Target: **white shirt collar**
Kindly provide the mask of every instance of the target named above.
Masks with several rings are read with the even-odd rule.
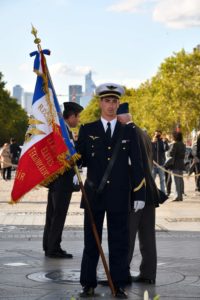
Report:
[[[114,131],[117,120],[117,118],[112,119],[114,120],[109,121],[105,119],[102,117],[101,116],[101,121],[103,125],[105,132],[107,129],[107,123],[110,122],[111,126],[111,136],[112,136]]]

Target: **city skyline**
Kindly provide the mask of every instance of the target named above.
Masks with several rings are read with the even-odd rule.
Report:
[[[62,101],[60,100],[59,102],[61,106],[62,109],[63,107],[63,102],[71,101],[80,104],[85,108],[94,95],[94,91],[96,86],[92,78],[92,73],[90,70],[85,76],[85,80],[84,91],[82,85],[69,85],[69,90],[68,94],[64,95],[57,95],[58,101],[60,96],[61,97],[66,97],[69,99],[67,100]],[[18,104],[20,104],[27,112],[29,115],[31,112],[32,101],[33,95],[35,93],[25,91],[23,87],[21,85],[17,84],[12,89],[12,94],[11,96],[16,99],[17,99]]]
[[[1,55],[0,70],[4,76],[3,80],[7,82],[6,87],[10,92],[15,84],[19,84],[28,92],[33,92],[37,75],[33,73],[33,59],[29,57],[29,53],[37,49],[33,41],[34,37],[31,33],[31,23],[37,28],[43,49],[50,49],[52,54],[46,58],[57,95],[64,95],[58,98],[61,103],[68,99],[68,85],[84,85],[84,76],[91,70],[93,74],[93,78],[96,85],[103,82],[115,82],[130,87],[136,88],[141,83],[155,75],[161,63],[168,57],[184,48],[188,52],[192,52],[194,47],[199,44],[200,8],[200,1],[196,0],[106,0],[98,1],[46,0],[42,1],[36,0],[27,1],[23,0],[1,0],[0,7],[0,25],[4,30],[1,40]]]

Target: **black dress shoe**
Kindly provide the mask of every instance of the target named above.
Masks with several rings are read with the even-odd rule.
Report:
[[[73,255],[69,253],[66,252],[68,251],[66,251],[61,248],[59,250],[60,254],[61,253],[68,256],[68,258],[73,258]]]
[[[115,297],[118,298],[123,299],[127,299],[128,297],[128,296],[124,288],[120,287],[116,287],[115,290],[116,288],[116,293]]]
[[[60,250],[56,252],[45,252],[45,256],[51,258],[55,258],[68,259],[72,259],[73,257],[73,255],[69,253],[68,253],[65,251],[60,251]]]
[[[93,297],[94,295],[94,288],[92,287],[87,286],[83,287],[83,288],[79,295],[81,298],[86,298]]]
[[[183,201],[183,199],[181,198],[176,198],[172,200],[174,201],[172,202],[177,201]]]
[[[135,277],[132,277],[132,281],[136,283],[144,283],[151,284],[155,284],[155,279],[149,279],[145,278],[140,275],[139,275]]]

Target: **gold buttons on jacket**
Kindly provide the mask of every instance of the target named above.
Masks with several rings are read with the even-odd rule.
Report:
[[[112,158],[108,157],[107,160],[110,160]]]
[[[108,180],[107,183],[108,184],[111,182]]]
[[[109,145],[108,150],[111,150],[111,147]]]

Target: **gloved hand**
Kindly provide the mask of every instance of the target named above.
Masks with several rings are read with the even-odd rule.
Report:
[[[75,185],[79,185],[79,183],[77,175],[74,175],[73,180],[73,184]]]
[[[145,205],[145,202],[140,200],[136,200],[135,202],[134,200],[134,211],[137,212],[139,210],[143,209]]]

